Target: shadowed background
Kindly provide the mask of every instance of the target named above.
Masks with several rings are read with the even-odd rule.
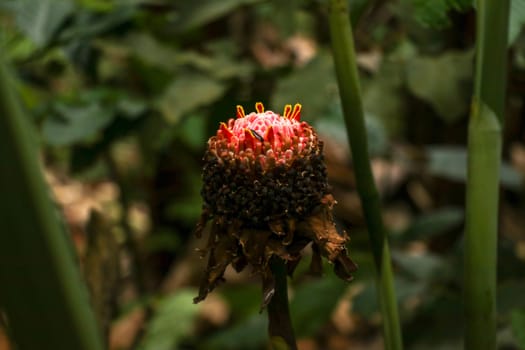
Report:
[[[205,246],[205,240],[196,241],[191,234],[200,214],[201,160],[207,141],[221,122],[235,116],[235,105],[242,104],[249,114],[257,100],[279,113],[285,104],[301,102],[303,119],[315,126],[324,141],[329,178],[338,205],[334,208],[338,227],[351,235],[350,254],[360,267],[350,285],[336,279],[327,265],[324,279],[307,276],[307,263],[300,265],[291,283],[291,309],[300,349],[382,349],[380,325],[373,280],[373,265],[353,176],[330,49],[326,4],[322,1],[265,1],[247,0],[172,2],[168,1],[52,1],[0,1],[1,46],[16,72],[16,90],[38,132],[34,141],[40,143],[42,167],[75,248],[92,297],[93,306],[112,349],[263,349],[266,341],[266,316],[259,314],[260,284],[247,270],[244,274],[227,273],[227,282],[197,306],[192,304],[204,266],[194,248]],[[461,275],[466,167],[466,131],[473,77],[474,12],[469,1],[350,1],[374,174],[383,200],[385,222],[389,231],[406,349],[452,349],[461,347]],[[525,4],[516,0],[510,5],[508,94],[502,168],[499,243],[498,338],[502,349],[525,347],[525,228],[523,176],[525,172],[525,32]],[[10,349],[4,321],[0,320],[0,349]]]

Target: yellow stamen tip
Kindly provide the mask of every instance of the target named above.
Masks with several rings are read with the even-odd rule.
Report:
[[[263,113],[264,111],[264,106],[262,102],[257,102],[255,105],[256,111],[259,113]]]
[[[300,114],[302,107],[302,105],[298,103],[296,103],[293,108],[293,110],[289,118],[293,120],[299,121],[300,119]]]
[[[285,118],[289,118],[290,114],[292,110],[292,108],[291,104],[287,104],[286,106],[285,104],[283,115]]]
[[[245,117],[245,113],[243,107],[241,105],[237,105],[236,108],[236,112],[237,118],[241,118]]]

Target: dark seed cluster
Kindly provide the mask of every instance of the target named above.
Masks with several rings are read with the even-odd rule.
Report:
[[[290,164],[276,164],[270,169],[264,169],[256,159],[252,161],[247,165],[227,156],[221,159],[211,152],[206,152],[203,173],[203,186],[201,194],[210,213],[230,219],[239,219],[247,225],[254,228],[261,227],[272,221],[285,218],[293,218],[300,219],[309,213],[316,206],[327,191],[327,177],[322,152],[315,153],[308,156],[294,159]]]

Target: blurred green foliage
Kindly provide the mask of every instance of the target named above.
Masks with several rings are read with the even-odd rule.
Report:
[[[159,292],[172,266],[188,260],[195,265],[191,233],[200,212],[200,160],[208,139],[216,130],[218,123],[234,116],[237,103],[250,110],[257,100],[278,111],[287,103],[302,102],[305,120],[317,126],[321,135],[347,156],[341,163],[349,165],[330,47],[324,0],[268,1],[256,0],[196,1],[130,0],[126,1],[2,0],[0,4],[1,45],[18,74],[17,90],[39,130],[45,167],[88,185],[109,179],[120,188],[119,204],[124,213],[137,202],[146,207],[150,224],[145,235],[136,238],[143,277],[151,313],[137,343],[144,349],[204,348],[209,349],[263,349],[267,340],[265,315],[259,314],[260,292],[256,283],[228,284],[216,291],[228,308],[227,320],[219,325],[201,325],[200,308],[191,303],[192,288]],[[351,0],[351,5],[363,87],[363,96],[372,156],[404,168],[404,177],[395,188],[382,191],[387,213],[401,208],[408,222],[401,228],[391,224],[397,290],[408,349],[457,348],[461,341],[461,257],[464,192],[466,123],[472,90],[474,27],[472,2],[459,0],[380,2]],[[379,333],[372,260],[362,222],[349,220],[357,215],[338,212],[338,226],[351,233],[350,253],[360,266],[354,282],[347,285],[335,279],[327,269],[324,279],[310,279],[301,264],[292,283],[292,316],[299,339],[317,339],[320,348],[328,348],[330,334],[342,334],[350,339],[369,339]],[[525,6],[521,0],[513,0],[509,42],[512,48],[509,82],[509,125],[513,126],[506,135],[506,160],[502,172],[503,209],[512,214],[524,209],[523,171],[511,166],[510,144],[523,144],[525,53]],[[513,336],[502,339],[502,346],[524,347],[523,282],[525,263],[517,247],[525,241],[525,230],[511,225],[501,227],[500,268],[500,328]],[[345,301],[351,305],[346,315],[356,324],[349,332],[334,328],[334,313]],[[334,192],[342,208],[354,187],[334,175]],[[413,184],[421,185],[431,198],[429,205],[422,205],[414,195]],[[196,285],[201,272],[197,269],[184,283]],[[128,231],[125,214],[119,225]]]
[[[191,289],[182,289],[155,302],[155,315],[150,321],[141,343],[137,349],[150,350],[167,350],[172,349],[178,345],[183,337],[188,336],[191,331],[191,324],[197,314],[199,306],[191,302],[197,290]]]

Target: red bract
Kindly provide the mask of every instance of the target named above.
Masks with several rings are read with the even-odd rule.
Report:
[[[303,151],[314,141],[314,135],[309,132],[310,128],[307,123],[299,121],[300,115],[301,105],[296,104],[293,110],[290,104],[285,107],[284,115],[281,116],[271,111],[264,112],[264,108],[262,103],[256,104],[257,113],[253,112],[246,116],[241,106],[237,106],[237,119],[229,119],[228,124],[222,123],[216,137],[220,139],[226,139],[228,144],[228,148],[237,153],[250,149],[254,152],[254,156],[265,155],[269,152],[276,157],[281,163],[285,163],[287,159],[290,160],[294,154],[297,155]]]
[[[301,105],[287,105],[282,116],[270,111],[265,112],[262,103],[256,103],[256,112],[245,115],[243,107],[237,106],[237,118],[221,124],[216,135],[210,138],[204,158],[202,195],[204,200],[203,213],[195,231],[199,237],[208,220],[212,220],[208,245],[204,253],[209,252],[208,267],[196,301],[202,300],[223,278],[224,271],[230,263],[238,272],[248,264],[263,278],[264,294],[263,306],[267,304],[273,294],[273,279],[268,264],[273,255],[286,260],[291,274],[301,257],[301,251],[308,243],[313,242],[312,270],[320,270],[320,253],[335,265],[335,272],[341,277],[349,281],[356,266],[346,254],[345,242],[349,239],[345,233],[341,235],[336,231],[331,212],[335,201],[329,192],[322,150],[323,146],[315,131],[308,123],[300,121]]]

